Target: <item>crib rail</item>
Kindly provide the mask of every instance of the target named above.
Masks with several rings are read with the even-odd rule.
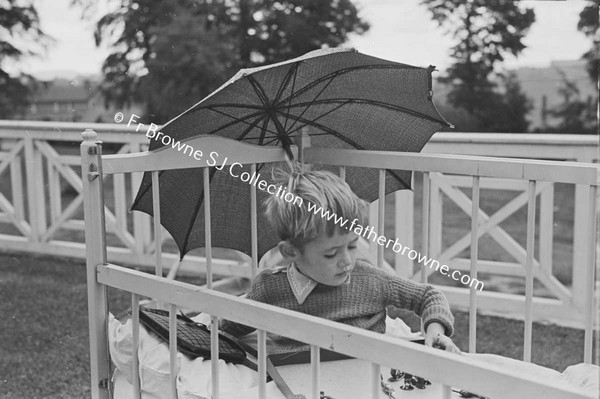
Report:
[[[447,386],[455,386],[493,398],[536,398],[541,397],[551,399],[588,398],[574,389],[567,389],[552,381],[528,379],[513,371],[477,362],[461,356],[399,340],[395,338],[334,322],[324,319],[241,298],[188,284],[113,265],[109,264],[97,266],[98,283],[144,296],[152,296],[164,302],[182,307],[195,308],[212,315],[254,327],[261,331],[268,331],[384,366],[399,368]],[[379,375],[372,383],[379,387]]]
[[[598,165],[572,162],[559,162],[502,158],[494,158],[432,154],[423,154],[314,148],[309,147],[303,151],[306,162],[339,166],[343,168],[354,167],[375,168],[380,170],[393,169],[420,171],[424,173],[423,218],[423,255],[429,255],[430,222],[429,189],[430,173],[439,172],[461,175],[473,176],[472,192],[471,249],[470,278],[477,278],[478,255],[477,254],[480,224],[478,220],[479,198],[479,178],[486,177],[528,181],[527,222],[527,241],[525,265],[525,302],[523,308],[525,323],[523,360],[531,361],[532,326],[534,301],[533,294],[533,274],[541,275],[540,268],[534,268],[536,200],[536,187],[539,182],[566,183],[584,185],[589,188],[588,215],[597,215],[597,200],[600,171]],[[594,304],[595,276],[596,216],[589,218],[586,238],[588,251],[585,267],[587,280],[585,286],[585,306],[582,313],[585,327],[584,348],[584,362],[591,362],[592,354],[593,327],[595,322],[597,304]],[[469,306],[469,351],[475,353],[478,291],[471,286]],[[427,282],[427,267],[422,265],[422,281]],[[497,294],[497,300],[502,299],[503,294]],[[380,191],[380,205],[383,201],[383,196]],[[565,293],[566,300],[571,300],[568,293]],[[385,211],[380,206],[379,215]],[[380,178],[380,189],[383,183]],[[379,225],[379,232],[383,231]]]
[[[155,237],[160,237],[160,211],[158,189],[158,169],[204,167],[205,213],[206,220],[210,221],[208,168],[191,157],[178,157],[176,162],[164,151],[148,154],[102,156],[93,132],[85,132],[82,147],[82,159],[86,229],[91,358],[92,398],[107,398],[110,392],[97,388],[107,386],[109,366],[106,338],[106,288],[111,287],[132,292],[132,307],[136,310],[140,296],[152,297],[170,309],[171,394],[176,398],[176,343],[175,315],[178,307],[191,307],[211,315],[212,335],[212,398],[219,398],[217,321],[223,318],[258,328],[259,376],[259,398],[265,395],[265,335],[267,331],[312,344],[312,391],[314,399],[319,392],[318,347],[328,348],[373,363],[372,397],[376,398],[380,389],[379,366],[399,367],[444,385],[444,398],[450,398],[450,386],[456,386],[494,398],[588,398],[574,389],[564,388],[553,382],[526,378],[510,371],[481,364],[459,356],[428,348],[416,347],[381,335],[325,320],[241,299],[212,290],[213,269],[210,245],[211,239],[210,222],[205,224],[207,283],[206,289],[163,278],[160,261],[160,239],[156,240],[156,276],[109,264],[106,255],[104,209],[101,177],[107,174],[152,171]],[[589,215],[596,215],[597,176],[598,170],[595,165],[476,157],[308,148],[301,142],[295,153],[304,161],[340,166],[340,174],[344,177],[347,166],[379,169],[379,204],[377,209],[378,233],[383,234],[385,183],[385,169],[400,169],[422,171],[425,177],[423,251],[427,256],[429,247],[429,174],[441,171],[473,177],[473,213],[478,208],[479,178],[488,177],[525,180],[528,184],[526,295],[523,307],[525,326],[524,359],[529,362],[531,355],[532,314],[534,302],[532,281],[536,270],[533,262],[536,185],[538,181],[565,182],[589,187]],[[189,142],[197,148],[211,144],[211,149],[229,157],[228,165],[234,162],[260,163],[284,160],[284,151],[255,147],[215,137],[202,137]],[[585,362],[591,362],[595,258],[591,250],[585,266],[587,272],[585,320]],[[480,224],[475,216],[472,221],[470,277],[477,278],[478,266],[477,246]],[[478,291],[470,287],[470,326],[469,349],[474,353]],[[252,219],[251,234],[256,237],[256,186],[250,186]],[[588,233],[589,248],[595,247],[595,218],[590,218]],[[252,276],[256,275],[257,259],[256,243],[253,239]],[[134,319],[134,341],[139,337],[139,320]],[[383,248],[380,244],[377,255],[379,266],[383,261]],[[427,282],[428,274],[423,266],[421,280]],[[139,382],[133,385],[139,395]]]

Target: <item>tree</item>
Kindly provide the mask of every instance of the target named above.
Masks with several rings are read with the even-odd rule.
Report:
[[[95,36],[97,44],[105,41],[114,50],[104,62],[102,90],[108,101],[119,106],[132,101],[140,101],[146,104],[146,121],[162,123],[188,108],[225,82],[237,69],[275,62],[301,55],[305,52],[327,46],[334,47],[344,42],[350,32],[363,33],[369,26],[357,16],[358,11],[350,0],[291,0],[269,1],[247,0],[177,0],[166,2],[147,0],[121,0],[119,8],[101,18],[97,25]],[[89,7],[88,0],[75,1]]]
[[[515,78],[502,78],[496,67],[503,61],[506,54],[518,55],[525,47],[522,40],[535,18],[532,9],[521,9],[517,3],[511,0],[499,0],[495,1],[477,0],[454,1],[450,0],[421,0],[421,4],[425,5],[431,13],[434,20],[456,39],[456,43],[451,50],[451,55],[454,60],[442,81],[452,86],[447,98],[453,106],[463,109],[480,121],[479,129],[489,131],[499,129],[502,125],[498,119],[502,114],[498,111],[497,106],[504,104],[505,111],[516,112],[525,112],[528,107],[519,86],[514,84]],[[498,97],[501,93],[495,80],[503,80],[513,86],[505,86],[504,92],[511,95],[503,99]],[[525,121],[525,114],[514,115],[518,120]],[[516,105],[506,102],[516,100]]]
[[[591,103],[582,100],[578,87],[574,82],[569,80],[563,71],[557,70],[561,76],[561,83],[557,90],[562,99],[562,103],[549,110],[549,114],[559,120],[559,124],[552,128],[545,130],[547,131],[561,133],[588,134],[597,134],[597,127],[596,114],[594,108]]]
[[[490,93],[487,102],[488,107],[484,108],[480,115],[480,124],[485,128],[479,130],[494,132],[519,133],[528,132],[529,123],[526,116],[533,107],[532,101],[522,92],[520,83],[514,73],[510,73],[506,76],[502,76],[501,79],[504,92],[500,93],[494,92]]]
[[[32,2],[12,0],[0,2],[0,119],[12,117],[22,112],[29,102],[29,98],[36,85],[35,79],[29,75],[21,73],[12,77],[6,69],[6,61],[16,61],[25,56],[35,55],[44,44],[49,42],[40,28],[38,14]],[[35,43],[39,46],[27,46],[23,43]]]
[[[592,38],[593,42],[592,48],[582,56],[588,61],[587,69],[591,79],[595,84],[600,79],[599,68],[598,64],[600,63],[600,36],[598,36],[598,31],[600,27],[599,16],[599,8],[597,0],[590,0],[588,5],[583,9],[579,15],[580,17],[577,28],[587,36]]]
[[[520,83],[514,73],[510,73],[505,76],[500,76],[501,87],[503,91],[495,91],[488,93],[486,98],[487,106],[479,112],[477,118],[472,114],[468,113],[464,108],[458,108],[449,104],[442,104],[438,107],[443,115],[454,124],[455,128],[459,131],[468,132],[480,132],[484,131],[493,132],[519,133],[528,131],[529,123],[526,116],[533,107],[532,101],[522,92]]]

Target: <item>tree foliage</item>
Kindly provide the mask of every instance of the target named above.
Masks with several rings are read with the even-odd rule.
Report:
[[[35,55],[40,50],[34,47],[25,45],[24,43],[35,43],[39,46],[47,43],[47,39],[39,26],[39,18],[36,10],[31,1],[6,0],[0,3],[0,119],[13,117],[23,111],[29,102],[29,97],[35,86],[36,82],[34,78],[26,74],[21,73],[16,76],[11,76],[6,68],[7,61],[14,62],[25,56]]]
[[[358,17],[358,11],[350,0],[281,0],[277,1],[241,0],[178,0],[157,2],[152,0],[121,0],[119,8],[105,15],[98,21],[95,36],[97,44],[104,42],[111,46],[112,52],[104,62],[102,88],[107,100],[120,106],[132,101],[142,101],[146,106],[145,119],[157,123],[163,123],[197,102],[222,84],[239,68],[256,66],[288,59],[322,47],[333,47],[345,42],[349,32],[363,33],[370,27]],[[90,6],[85,0],[75,0],[81,4]]]
[[[585,134],[597,134],[598,124],[596,118],[596,113],[594,105],[589,101],[584,101],[575,82],[569,80],[563,71],[557,70],[561,76],[561,82],[557,89],[558,93],[562,100],[562,102],[548,111],[549,115],[559,120],[558,124],[553,127],[544,129],[547,132]]]
[[[593,43],[591,49],[582,56],[587,60],[587,69],[591,79],[595,84],[600,78],[599,72],[600,54],[600,36],[597,34],[600,28],[599,13],[600,12],[598,2],[597,0],[589,0],[589,4],[583,9],[579,15],[580,17],[577,28],[587,36],[592,38]]]
[[[475,0],[456,1],[452,0],[421,0],[421,4],[427,7],[435,21],[442,27],[457,41],[451,49],[451,57],[455,60],[441,81],[452,86],[447,98],[454,107],[463,109],[479,121],[478,131],[514,131],[526,127],[525,114],[530,107],[514,77],[502,78],[496,67],[503,62],[507,54],[518,55],[525,47],[522,40],[535,18],[533,10],[520,8],[517,2],[510,0],[499,0],[495,1]],[[507,84],[503,89],[499,89],[497,81]]]

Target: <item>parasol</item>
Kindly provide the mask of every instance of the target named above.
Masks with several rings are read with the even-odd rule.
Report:
[[[312,147],[418,152],[435,132],[449,125],[438,113],[432,101],[432,67],[422,68],[381,59],[360,53],[352,49],[338,48],[317,50],[288,61],[256,68],[240,70],[235,76],[207,97],[163,126],[160,131],[171,140],[151,140],[150,152],[201,135],[217,135],[256,145],[282,146],[291,158],[290,146],[303,129],[309,132]],[[162,223],[178,245],[181,257],[192,249],[204,247],[203,175],[201,169],[161,171],[159,177]],[[250,255],[250,191],[247,183],[218,168],[218,164],[210,170],[211,188],[211,233],[213,246],[235,249]],[[358,196],[370,202],[377,198],[377,171],[349,167],[345,178]],[[131,209],[152,214],[152,184],[150,172],[145,174]],[[267,223],[260,207],[258,222],[259,257],[277,244],[277,238]],[[410,188],[411,171],[388,170],[386,174],[386,193]],[[270,174],[264,165],[258,165],[257,170],[265,180]],[[269,193],[262,190],[256,190],[259,205]],[[238,175],[250,168],[237,170]]]

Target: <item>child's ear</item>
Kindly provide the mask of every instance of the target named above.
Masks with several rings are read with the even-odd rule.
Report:
[[[287,241],[282,241],[278,244],[278,248],[283,258],[287,261],[293,261],[296,259],[298,251],[297,250],[292,244]]]

